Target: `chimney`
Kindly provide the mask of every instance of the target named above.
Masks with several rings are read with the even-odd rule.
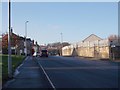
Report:
[[[34,45],[34,40],[32,40],[32,45]]]
[[[36,45],[38,45],[37,42],[36,40]]]

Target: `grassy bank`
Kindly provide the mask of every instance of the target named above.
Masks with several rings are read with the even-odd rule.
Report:
[[[2,58],[0,54],[0,84],[2,81]]]
[[[2,81],[3,85],[9,78],[8,77],[8,55],[0,55],[0,59],[2,56]],[[24,56],[20,56],[12,55],[12,71],[14,72],[18,65],[19,66],[21,64],[24,59]]]

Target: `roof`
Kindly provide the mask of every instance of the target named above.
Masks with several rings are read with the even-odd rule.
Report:
[[[103,39],[94,34],[91,34],[91,35],[84,39],[83,42],[91,41],[102,40],[103,40]]]
[[[12,36],[19,37],[17,34],[13,33],[11,33]],[[2,36],[3,38],[9,35],[8,34],[7,32],[6,34],[5,34]]]

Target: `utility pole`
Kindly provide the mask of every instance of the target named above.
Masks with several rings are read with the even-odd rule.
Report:
[[[9,26],[8,33],[8,77],[11,78],[12,78],[12,64],[11,51],[11,2],[12,1],[8,0],[8,28]]]
[[[63,41],[63,34],[61,33],[60,32],[61,36],[61,55],[62,57],[62,53]]]
[[[61,36],[61,43],[63,43],[63,34],[61,33],[60,32]]]

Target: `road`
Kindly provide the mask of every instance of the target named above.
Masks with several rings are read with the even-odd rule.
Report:
[[[54,89],[63,88],[118,88],[118,63],[116,62],[107,61],[95,60],[89,60],[83,59],[76,57],[64,57],[56,56],[42,57],[34,57],[34,60],[33,58],[29,56],[24,61],[16,70],[17,70],[17,74],[14,76],[13,80],[7,82],[3,88],[43,88],[56,88]]]
[[[118,63],[114,62],[107,61],[95,60],[88,60],[82,59],[75,57],[63,57],[55,56],[51,56],[47,58],[42,57],[44,58],[37,57],[36,59],[39,64],[44,70],[48,77],[55,88],[118,88]]]

